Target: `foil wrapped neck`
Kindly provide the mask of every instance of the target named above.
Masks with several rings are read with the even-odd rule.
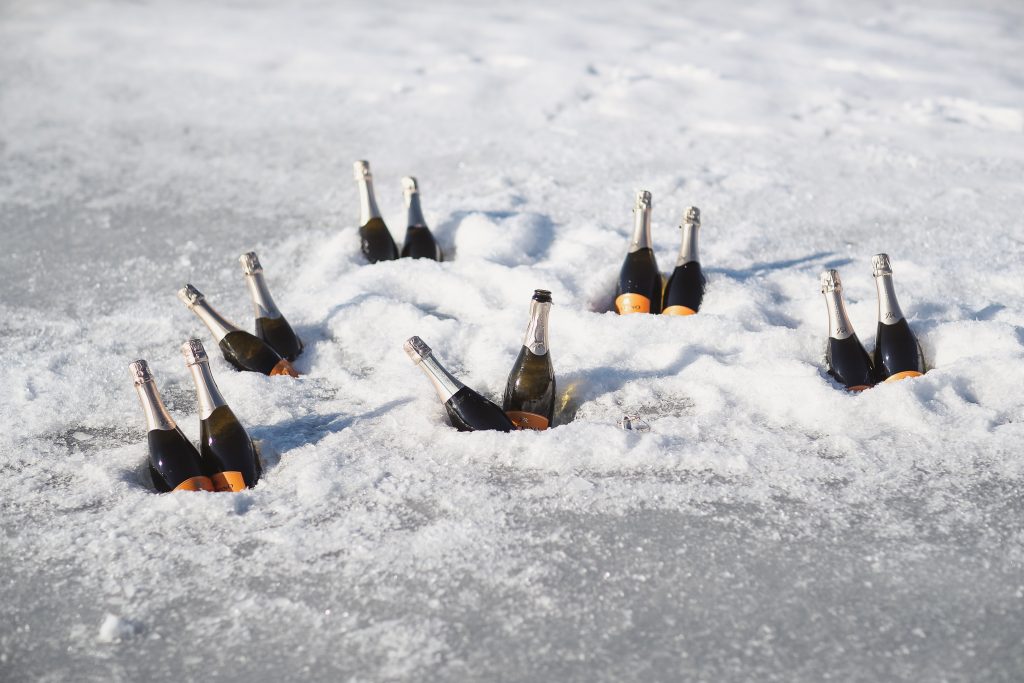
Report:
[[[191,284],[186,284],[183,288],[178,291],[177,296],[183,302],[190,308],[191,308],[204,300],[204,295]]]
[[[356,181],[371,180],[372,176],[370,169],[369,162],[365,160],[358,160],[353,163],[354,178]]]
[[[418,193],[418,183],[415,177],[410,176],[406,176],[401,179],[402,190],[406,194],[411,194]]]
[[[891,275],[892,273],[891,265],[889,257],[887,254],[882,253],[876,255],[872,258],[873,272],[874,277],[879,277],[883,275]]]
[[[842,286],[838,270],[831,269],[821,273],[820,279],[821,291],[823,294],[835,291],[842,291]]]
[[[685,225],[689,224],[700,227],[701,223],[701,216],[699,208],[694,206],[686,207],[684,214],[683,223]]]
[[[210,361],[201,340],[194,338],[182,343],[181,350],[186,362],[186,366],[192,366],[200,363],[204,363]]]
[[[413,336],[404,343],[404,349],[414,363],[418,363],[432,354],[432,350],[422,339],[417,336]]]
[[[634,211],[641,211],[650,209],[652,205],[652,196],[650,191],[644,190],[639,190],[636,195]]]
[[[153,377],[149,367],[147,361],[143,359],[139,359],[129,363],[129,370],[133,378],[134,383],[136,386],[153,381]]]
[[[263,269],[256,253],[254,252],[248,252],[239,256],[239,260],[246,275],[250,275],[263,272]]]

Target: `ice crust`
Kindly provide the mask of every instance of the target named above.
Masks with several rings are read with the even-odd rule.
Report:
[[[0,403],[0,680],[495,680],[620,681],[1019,680],[1024,670],[1024,396],[1024,229],[1020,202],[1024,163],[1024,8],[1011,2],[859,3],[847,9],[787,1],[768,6],[591,2],[572,10],[540,2],[491,7],[469,4],[26,3],[0,6],[0,303],[4,390]],[[256,250],[275,300],[306,344],[298,380],[235,372],[215,353],[210,362],[223,395],[262,448],[267,470],[256,489],[236,494],[152,493],[145,470],[145,428],[126,364],[147,358],[169,409],[189,437],[198,437],[197,402],[177,345],[207,332],[174,293],[192,281],[224,315],[250,328],[252,316],[237,256]],[[419,334],[463,382],[497,400],[522,339],[533,289],[552,290],[551,347],[564,405],[547,433],[456,433],[401,342]],[[876,324],[871,255],[891,254],[898,294],[932,369],[926,376],[850,396],[828,380],[821,365],[827,321],[817,273],[838,267],[855,330],[870,350]],[[700,315],[682,319],[610,314],[637,188],[653,191],[655,250],[663,272],[674,264],[683,209],[702,209],[701,254],[710,283]],[[397,241],[404,233],[400,177],[418,176],[426,217],[450,260],[361,264],[352,160],[371,159],[378,201]],[[641,415],[652,431],[632,434],[614,427],[625,412]]]

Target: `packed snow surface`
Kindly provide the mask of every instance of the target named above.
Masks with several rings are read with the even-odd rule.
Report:
[[[1024,674],[1024,225],[1024,6],[1014,2],[741,3],[462,4],[9,2],[0,7],[0,333],[4,345],[0,456],[0,681],[204,680],[619,681],[1020,680]],[[237,494],[153,493],[145,471],[145,425],[126,365],[148,358],[170,410],[189,436],[198,437],[197,401],[177,346],[207,332],[174,296],[189,281],[228,317],[249,328],[253,317],[236,256],[256,249],[277,302],[306,343],[298,380],[235,372],[214,352],[213,370],[227,401],[262,447],[267,469],[257,488]],[[543,433],[457,433],[401,343],[419,334],[465,383],[497,399],[520,346],[533,288],[552,290],[551,343],[561,400],[555,428]],[[848,395],[822,369],[826,319],[817,273],[840,269],[855,330],[871,349],[876,311],[870,257],[891,254],[898,294],[932,369],[923,377]],[[663,272],[674,265],[684,207],[702,208],[701,254],[710,280],[704,307],[695,318],[619,317],[609,311],[637,188],[653,192],[656,253]],[[399,241],[404,233],[399,177],[418,176],[426,215],[450,260],[362,264],[351,162],[369,158],[385,219]],[[641,414],[650,432],[625,432],[615,426],[624,413]]]

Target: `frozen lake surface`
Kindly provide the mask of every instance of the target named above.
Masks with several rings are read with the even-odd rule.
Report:
[[[461,681],[1019,681],[1024,675],[1024,216],[1024,6],[1014,2],[860,3],[848,10],[792,0],[765,9],[738,2],[591,4],[575,11],[540,2],[486,8],[468,3],[249,5],[235,3],[7,2],[0,10],[0,334],[4,347],[0,451],[0,681],[354,680]],[[222,393],[264,451],[267,472],[256,488],[239,494],[154,494],[147,488],[143,417],[126,368],[131,359],[148,358],[170,410],[190,437],[198,437],[197,401],[177,346],[206,329],[174,296],[189,281],[230,319],[252,325],[237,255],[258,251],[277,302],[306,343],[298,380],[233,372],[218,354],[211,362]],[[562,401],[555,428],[543,433],[456,433],[401,343],[416,333],[469,385],[496,399],[522,342],[533,288],[552,290],[551,345]],[[847,395],[821,369],[826,321],[817,273],[839,268],[855,329],[871,349],[876,307],[870,256],[890,253],[900,300],[933,368],[925,377]],[[609,314],[638,187],[654,193],[654,238],[662,271],[673,265],[684,207],[703,210],[701,253],[710,283],[701,314],[682,319]],[[385,219],[398,238],[404,233],[399,177],[418,176],[427,218],[452,261],[361,264],[351,162],[369,158]],[[652,431],[628,434],[614,425],[625,412],[643,414]]]

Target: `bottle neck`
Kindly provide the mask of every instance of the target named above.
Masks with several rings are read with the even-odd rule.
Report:
[[[144,411],[148,431],[159,430],[169,431],[176,428],[176,424],[165,407],[154,381],[148,381],[135,385],[138,394]]]
[[[878,322],[889,325],[898,323],[904,317],[895,294],[894,285],[891,274],[882,274],[875,278],[876,285],[878,296]]]
[[[442,402],[446,402],[457,392],[466,386],[453,376],[431,355],[422,358],[418,365],[432,382],[438,395]]]
[[[269,292],[262,272],[259,271],[246,274],[246,281],[254,307],[256,318],[280,318],[281,314]]]
[[[631,253],[647,248],[652,248],[651,229],[651,210],[650,206],[639,206],[634,209],[634,223],[633,234],[629,250],[630,254]]]
[[[531,301],[531,318],[522,345],[536,355],[543,355],[549,352],[548,322],[549,315],[552,304],[548,302]]]
[[[208,361],[202,361],[189,366],[196,389],[199,406],[200,420],[206,420],[216,408],[227,405],[214,380]]]
[[[357,180],[360,198],[360,225],[364,225],[369,222],[372,218],[380,218],[381,214],[375,200],[372,183],[372,179],[368,177],[364,177]]]
[[[194,304],[191,309],[204,323],[208,327],[215,340],[218,344],[228,333],[239,329],[222,316],[203,299]]]
[[[681,266],[687,263],[695,262],[699,262],[698,242],[699,232],[699,224],[691,223],[685,223],[681,226],[682,236],[682,242],[676,265]]]
[[[407,226],[426,226],[427,224],[423,215],[421,207],[420,197],[418,192],[407,192],[405,196],[407,208]]]
[[[843,340],[851,337],[854,333],[852,325],[850,321],[840,289],[826,292],[824,294],[828,311],[829,325],[829,337],[838,340]]]

